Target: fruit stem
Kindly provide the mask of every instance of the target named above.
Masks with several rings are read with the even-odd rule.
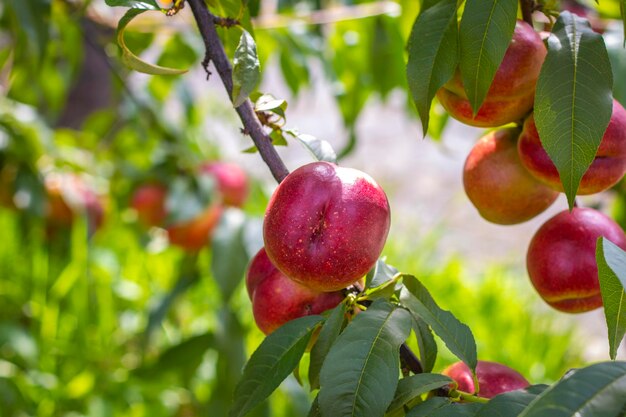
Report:
[[[532,14],[535,6],[534,1],[535,0],[520,0],[520,4],[522,15],[524,21],[532,26],[533,26]]]
[[[232,74],[232,67],[215,27],[215,17],[210,12],[203,0],[188,0],[191,9],[205,45],[205,57],[202,63],[208,77],[211,73],[208,68],[210,62],[212,61],[232,102],[233,81]],[[279,183],[287,176],[289,172],[272,144],[271,139],[264,129],[258,117],[250,100],[246,99],[236,110],[244,127],[244,132],[251,137],[261,156],[275,179]]]
[[[489,402],[489,399],[465,392],[456,390],[450,390],[449,397],[453,399],[465,402],[484,403]]]

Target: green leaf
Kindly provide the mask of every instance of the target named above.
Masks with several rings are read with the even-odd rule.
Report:
[[[122,50],[122,60],[125,65],[134,70],[143,73],[155,75],[178,75],[186,73],[187,70],[169,68],[151,64],[142,60],[130,51],[126,45],[124,39],[124,33],[131,20],[149,9],[143,8],[131,8],[126,13],[119,21],[117,29],[117,40],[118,44]]]
[[[431,327],[434,332],[441,338],[451,352],[464,362],[475,372],[477,361],[476,343],[469,327],[459,321],[453,314],[448,311],[442,310],[436,303],[428,291],[415,276],[405,275],[404,284],[400,297],[402,304],[408,308],[416,319],[420,318]]]
[[[329,142],[314,137],[314,136],[299,133],[297,130],[292,129],[288,130],[284,130],[284,133],[288,134],[297,139],[312,155],[317,161],[323,161],[335,163],[337,162],[337,155]]]
[[[406,339],[410,331],[411,322],[410,314],[405,310],[397,307],[381,299],[375,301],[367,310],[357,315],[340,336],[332,347],[322,367],[320,376],[321,388],[319,395],[319,402],[323,417],[382,417],[392,400],[398,382],[399,366],[399,347]]]
[[[376,262],[375,267],[370,270],[366,276],[366,288],[374,288],[379,286],[385,283],[393,278],[398,272],[396,268],[388,264],[381,259]]]
[[[39,61],[43,59],[49,42],[50,34],[51,0],[31,0],[27,1],[21,0],[8,0],[6,5],[13,9],[19,23],[19,29],[25,32],[28,43],[33,46],[37,53],[37,58]]]
[[[307,417],[322,417],[321,412],[319,407],[319,403],[318,396],[316,396],[312,404],[308,414]]]
[[[294,369],[298,364],[303,354],[316,326],[323,320],[323,316],[306,316],[291,321],[282,326],[267,337],[253,354],[244,369],[242,377],[235,390],[234,396],[237,400],[229,413],[229,417],[241,417],[245,415],[269,396]]]
[[[242,279],[249,261],[249,258],[244,239],[244,230],[246,223],[246,218],[240,210],[234,209],[229,209],[224,212],[221,217],[220,222],[213,235],[212,242],[211,272],[221,291],[224,300],[228,301]]]
[[[622,21],[623,27],[623,38],[624,36],[623,46],[626,47],[626,0],[619,0],[620,13]]]
[[[432,415],[437,410],[447,406],[451,404],[451,401],[447,398],[438,397],[434,397],[420,404],[413,408],[407,413],[406,417],[428,417]]]
[[[399,381],[394,398],[387,411],[393,411],[402,407],[418,396],[428,392],[448,385],[454,381],[445,375],[437,374],[423,373],[404,378]]]
[[[540,394],[518,417],[622,417],[626,403],[626,362],[604,362],[581,369],[574,372]]]
[[[518,3],[516,0],[467,0],[459,28],[460,50],[460,69],[465,91],[472,107],[474,115],[477,114],[484,100],[511,41],[516,23]]]
[[[158,10],[160,9],[154,0],[105,0],[105,2],[108,6],[115,7],[119,6],[123,7],[127,7],[140,9],[147,10]]]
[[[539,395],[535,393],[530,393],[524,390],[517,390],[498,395],[492,399],[485,405],[481,408],[476,417],[516,417]]]
[[[571,209],[582,177],[593,161],[612,114],[612,74],[610,62],[602,36],[593,31],[586,20],[566,11],[561,13],[548,40],[548,52],[539,76],[536,89],[534,118],[542,145],[557,168]]]
[[[438,89],[442,87],[454,75],[459,59],[458,49],[457,6],[457,0],[443,0],[421,12],[414,24],[408,43],[408,60],[406,72],[409,87],[421,121],[424,136],[428,132],[431,103]]]
[[[245,102],[248,97],[254,90],[260,78],[260,64],[257,54],[255,41],[248,31],[243,30],[239,43],[235,51],[233,66],[233,84],[232,99],[234,107],[238,107]]]
[[[615,359],[617,354],[617,350],[626,333],[626,293],[624,289],[626,286],[626,253],[620,248],[604,237],[599,237],[596,243],[596,257],[600,287],[604,308],[604,312],[608,329],[608,335],[610,351],[610,358]]]
[[[278,115],[284,119],[285,117],[285,111],[288,105],[287,101],[283,99],[276,99],[273,95],[269,94],[262,94],[254,98],[254,107],[255,111],[260,112],[272,112]],[[252,94],[251,98],[254,96]]]
[[[481,409],[483,405],[478,403],[451,403],[435,410],[432,413],[428,414],[428,417],[464,417],[475,416],[477,412]]]
[[[336,340],[344,326],[345,321],[346,305],[342,303],[332,310],[321,330],[317,341],[311,350],[309,370],[309,381],[311,389],[316,389],[320,387],[319,378],[319,374],[325,359],[333,344]]]
[[[438,352],[438,348],[431,330],[427,324],[422,319],[414,317],[414,323],[413,327],[418,344],[421,362],[424,372],[431,372],[435,364]]]

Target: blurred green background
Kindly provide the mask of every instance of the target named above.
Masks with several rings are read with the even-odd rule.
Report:
[[[136,75],[122,66],[114,37],[115,26],[125,9],[107,7],[103,1],[10,0],[0,3],[0,395],[0,416],[226,416],[242,367],[263,336],[255,326],[242,278],[248,260],[262,244],[259,227],[272,185],[258,155],[240,153],[250,146],[219,84],[205,84],[201,67],[203,47],[187,8],[171,19],[155,11],[133,24],[125,36],[131,50],[160,65],[193,69],[189,74],[177,77]],[[342,128],[334,145],[340,155],[348,156],[362,146],[357,123],[372,101],[383,107],[390,102],[410,119],[413,115],[404,80],[404,44],[420,5],[415,1],[249,0],[249,5],[262,65],[270,74],[262,85],[269,91],[285,91],[295,100],[322,80],[332,87],[333,111]],[[567,369],[584,364],[585,343],[573,319],[546,310],[531,291],[521,264],[501,263],[467,267],[469,260],[441,241],[451,231],[443,218],[439,226],[426,231],[411,227],[394,227],[384,252],[388,263],[421,278],[438,302],[470,326],[477,338],[479,358],[506,363],[537,383],[556,381]],[[157,179],[171,183],[193,177],[194,168],[203,161],[235,158],[249,174],[252,192],[244,208],[226,211],[212,243],[195,255],[168,244],[162,229],[142,229],[128,203],[136,186]],[[51,231],[46,216],[45,178],[52,173],[74,173],[84,179],[104,199],[105,219],[102,227],[92,234],[85,213],[79,213],[70,226]],[[312,397],[292,377],[253,415],[279,417],[306,415]],[[431,129],[429,141],[440,139],[446,119],[441,114]],[[626,66],[625,53],[613,44],[614,72]],[[612,198],[616,217],[625,219],[620,203],[626,193],[617,189]],[[436,371],[456,360],[441,346]],[[402,188],[389,184],[390,205],[402,198]],[[215,13],[227,11],[235,1],[213,2]],[[230,53],[238,38],[221,30]],[[626,97],[623,84],[616,84],[617,98]]]

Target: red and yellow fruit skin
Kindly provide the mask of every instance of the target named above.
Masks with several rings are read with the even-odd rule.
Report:
[[[527,267],[531,282],[541,297],[553,308],[566,313],[577,313],[589,311],[601,307],[602,305],[595,254],[597,237],[603,236],[626,251],[626,237],[618,224],[600,212],[590,208],[574,208],[571,213],[566,210],[556,215],[543,224],[531,240],[527,254]]]
[[[273,264],[290,278],[316,291],[335,291],[344,288],[361,278],[373,267],[384,246],[390,225],[390,208],[384,191],[370,176],[358,170],[340,167],[326,162],[316,162],[298,168],[285,178],[273,194],[266,210],[263,229],[265,248]]]
[[[604,134],[595,158],[591,165],[582,178],[577,193],[579,195],[586,195],[600,192],[616,184],[626,174],[626,110],[614,99],[612,115],[608,126]],[[522,163],[531,174],[540,181],[558,191],[563,191],[563,187],[556,167],[542,146],[532,113],[525,121],[523,130],[518,142],[518,150]]]
[[[338,305],[343,301],[344,297],[341,291],[327,292],[314,291],[293,281],[272,265],[264,249],[261,249],[253,259],[248,270],[246,278],[247,289],[253,303],[253,313],[255,321],[260,330],[266,334],[270,334],[279,327],[291,320],[304,316],[319,314]]]
[[[146,184],[137,188],[133,194],[131,201],[131,207],[136,210],[139,221],[144,225],[149,227],[162,225],[166,217],[165,201],[167,196],[167,188],[159,184]]]
[[[210,242],[212,235],[220,220],[224,208],[218,204],[213,204],[198,216],[189,221],[167,227],[166,230],[171,244],[178,246],[190,252],[197,252]]]
[[[536,83],[547,51],[540,37],[531,26],[522,21],[517,21],[512,40],[496,73],[493,82],[481,107],[474,118],[470,102],[467,98],[460,72],[457,70],[453,78],[437,91],[437,98],[452,117],[466,124],[479,127],[495,127],[522,120],[532,109],[534,100]]]
[[[200,168],[201,173],[209,174],[215,177],[219,190],[222,196],[223,204],[227,206],[238,207],[242,207],[247,199],[249,192],[248,180],[245,172],[237,165],[233,163],[223,162],[213,162],[202,165]]]
[[[555,201],[559,193],[541,183],[528,173],[519,160],[516,140],[519,133],[519,129],[502,129],[489,133],[480,139],[473,148],[466,159],[463,171],[463,183],[466,194],[483,218],[493,223],[505,225],[516,224],[529,220],[545,210]]]
[[[478,361],[476,369],[476,374],[479,384],[479,391],[478,396],[486,398],[492,398],[502,393],[525,388],[529,386],[529,382],[518,372],[511,368],[495,362],[483,361]],[[475,393],[475,386],[472,374],[470,369],[464,362],[457,362],[444,370],[442,374],[446,375],[453,379],[458,385],[457,389],[464,392]]]

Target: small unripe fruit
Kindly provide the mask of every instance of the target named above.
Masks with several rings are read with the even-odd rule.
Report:
[[[626,251],[626,238],[620,226],[611,219],[600,212],[590,208],[574,208],[571,213],[566,210],[556,215],[543,224],[531,240],[527,254],[527,268],[532,283],[539,294],[548,304],[558,310],[569,313],[578,313],[592,310],[602,306],[595,253],[597,237],[603,236]]]
[[[518,372],[513,369],[499,363],[486,361],[478,361],[476,369],[476,374],[479,384],[479,389],[478,396],[486,398],[492,398],[502,393],[525,388],[529,386],[529,382]],[[473,377],[470,369],[464,362],[458,362],[445,369],[442,373],[453,379],[458,385],[457,389],[464,392],[475,393],[475,386]]]
[[[263,229],[265,248],[274,265],[292,279],[316,291],[335,291],[346,287],[365,275],[375,264],[384,246],[390,225],[390,209],[385,193],[371,177],[360,171],[325,162],[316,162],[298,168],[285,178],[273,194],[266,210]]]
[[[505,225],[516,224],[529,220],[545,210],[554,202],[559,193],[536,180],[523,166],[520,161],[517,150],[517,137],[520,132],[516,129],[504,129],[490,132],[478,141],[472,149],[465,162],[463,173],[463,181],[465,192],[482,217],[493,223]]]

